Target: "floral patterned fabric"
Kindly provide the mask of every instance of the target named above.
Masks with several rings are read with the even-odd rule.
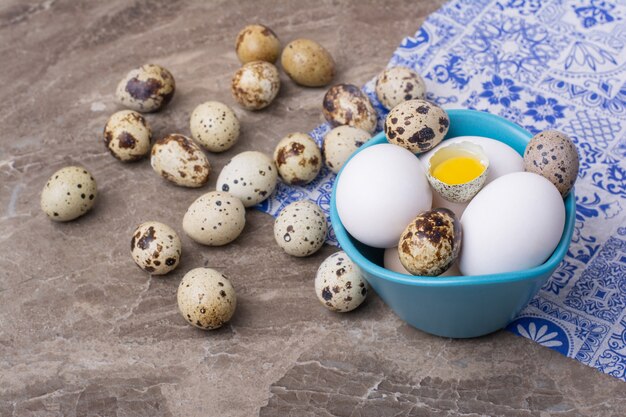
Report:
[[[576,225],[573,239],[567,256],[538,294],[508,327],[510,331],[584,363],[626,382],[626,5],[625,1],[576,0],[453,0],[429,17],[417,33],[405,39],[392,57],[389,66],[407,66],[419,72],[425,78],[429,98],[445,108],[471,108],[500,115],[535,133],[548,129],[557,129],[566,133],[574,140],[581,158],[579,176],[576,186]],[[258,208],[275,215],[290,202],[304,198],[312,199],[328,213],[334,174],[324,169],[314,182],[305,187],[292,187],[281,183],[273,197]],[[379,114],[379,129],[386,112],[375,97],[373,79],[363,87]],[[330,126],[322,125],[310,132],[320,145]],[[337,244],[331,230],[327,243]]]

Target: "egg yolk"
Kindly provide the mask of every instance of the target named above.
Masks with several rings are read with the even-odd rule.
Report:
[[[434,177],[443,182],[450,185],[463,184],[471,181],[479,176],[484,172],[485,168],[480,161],[474,158],[465,156],[458,157],[453,157],[442,162],[433,169],[432,174]]]

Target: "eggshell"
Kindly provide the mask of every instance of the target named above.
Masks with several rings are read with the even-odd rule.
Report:
[[[437,146],[444,138],[449,128],[449,118],[446,112],[442,108],[431,102],[417,99],[402,102],[392,109],[386,117],[384,129],[389,142],[405,148],[414,153],[423,153]]]
[[[329,52],[319,44],[309,39],[296,39],[288,44],[284,49],[281,56],[281,64],[284,70],[290,78],[298,84],[309,87],[320,87],[329,84],[333,79],[335,72],[335,64],[333,59]]]
[[[325,136],[323,144],[323,151],[325,163],[328,168],[335,173],[338,173],[350,156],[361,146],[371,138],[371,134],[364,130],[350,126],[338,126],[333,129]]]
[[[248,151],[239,154],[232,158],[219,174],[217,181],[216,188],[232,195],[240,199],[245,207],[249,207],[257,204],[268,198],[275,189],[278,175],[273,161],[266,155],[260,152],[252,151]]]
[[[209,162],[202,150],[191,139],[179,134],[172,134],[160,139],[153,145],[151,153],[151,165],[155,171],[164,178],[180,186],[195,188],[203,186],[208,180],[211,169]]]
[[[325,95],[323,101],[323,112],[325,119],[334,126],[343,125],[348,125],[362,129],[371,133],[375,131],[377,122],[377,115],[368,98],[357,86],[350,84],[339,84],[330,88]]]
[[[326,258],[317,271],[315,279],[315,290],[318,300],[327,308],[332,311],[339,312],[347,312],[353,310],[363,303],[368,293],[369,286],[357,265],[349,259],[345,252],[341,251],[333,254]]]
[[[481,147],[484,151],[489,161],[489,168],[487,172],[487,177],[485,181],[485,185],[502,176],[514,172],[520,172],[524,171],[524,165],[522,156],[511,147],[502,142],[488,138],[476,136],[460,136],[445,140],[439,145],[428,152],[418,157],[426,170],[430,157],[441,148],[452,144],[469,141]],[[456,203],[446,200],[437,193],[433,191],[433,207],[441,207],[450,209],[460,219],[468,203]]]
[[[274,229],[274,236],[277,243],[287,254],[298,257],[303,257],[311,255],[321,248],[325,240],[328,230],[326,218],[320,207],[316,204],[307,200],[301,200],[292,203],[283,209],[275,220]]]
[[[410,272],[406,270],[400,261],[398,247],[394,247],[385,249],[384,254],[384,268],[397,273],[413,276]],[[458,257],[457,262],[453,263],[453,265],[443,273],[439,275],[439,277],[456,276],[461,276],[461,273],[458,267]]]
[[[131,241],[131,255],[136,264],[145,271],[153,275],[164,275],[176,268],[180,262],[182,247],[180,239],[175,231],[169,226],[159,222],[152,221],[143,223],[137,227],[133,233]]]
[[[378,144],[362,150],[346,163],[336,183],[336,203],[339,216],[346,230],[359,241],[372,247],[385,248],[396,246],[400,236],[408,223],[420,213],[431,209],[432,193],[424,169],[416,156],[406,149],[390,144]]]
[[[188,323],[203,330],[210,330],[219,328],[231,319],[236,309],[237,303],[236,292],[229,279],[223,274],[213,269],[207,268],[195,268],[186,273],[179,284],[177,292],[177,300],[179,311]]]
[[[239,69],[234,75],[231,84],[231,92],[233,97],[238,103],[242,107],[248,110],[259,110],[269,106],[278,94],[280,87],[280,80],[278,71],[273,64],[263,61],[254,61],[246,64]]]
[[[150,152],[151,132],[145,119],[140,113],[129,110],[123,110],[115,113],[110,117],[105,126],[103,135],[105,145],[112,155],[121,161],[135,161],[141,159]]]
[[[284,182],[295,185],[303,185],[308,183],[315,179],[319,172],[322,166],[322,157],[320,149],[312,138],[308,134],[302,133],[292,133],[283,138],[276,146],[273,157],[279,174]]]
[[[93,207],[98,193],[95,179],[87,170],[79,166],[68,166],[56,171],[49,179],[43,189],[41,195],[40,204],[42,209],[48,216],[52,220],[61,222],[73,220],[85,214]]]
[[[270,63],[274,63],[280,54],[280,42],[277,36],[268,26],[257,24],[247,26],[238,33],[235,46],[237,55],[242,64],[254,61],[265,61]]]
[[[461,219],[463,235],[459,266],[463,275],[478,275],[517,271],[538,266],[548,259],[556,247],[562,235],[565,223],[565,209],[561,195],[552,183],[540,175],[526,172],[516,172],[498,178],[481,190],[468,205]]]
[[[237,117],[231,108],[222,103],[214,101],[210,101],[198,105],[193,111],[190,118],[190,129],[192,138],[210,152],[222,152],[228,150],[237,142],[240,132],[240,124]]]
[[[116,90],[116,100],[122,105],[133,110],[140,112],[154,112],[159,110],[169,103],[173,97],[175,92],[175,81],[173,75],[166,69],[158,65],[152,64],[147,64],[131,70],[119,83]]]
[[[571,139],[563,133],[553,130],[542,132],[534,136],[528,144],[525,151],[524,158],[524,166],[526,171],[536,173],[543,176],[555,185],[563,197],[567,196],[574,184],[578,175],[579,163],[579,156],[575,146]]]
[[[378,77],[376,82],[375,91],[378,99],[385,108],[390,109],[404,101],[416,99],[423,99],[426,92],[426,88],[423,78],[416,72],[406,67],[399,66],[385,69]]]
[[[243,230],[245,225],[245,208],[239,199],[227,193],[215,191],[212,191],[201,196],[192,203],[187,210],[183,218],[183,228],[185,232],[190,238],[199,243],[210,246],[221,246],[231,242],[237,238]]]

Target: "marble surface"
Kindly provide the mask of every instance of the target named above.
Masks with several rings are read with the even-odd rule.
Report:
[[[309,36],[326,46],[338,63],[337,81],[361,84],[380,71],[403,36],[414,32],[424,17],[442,1],[355,2],[333,1],[251,2],[114,1],[98,2],[5,0],[0,5],[0,258],[0,416],[349,416],[408,415],[619,416],[625,413],[626,384],[505,331],[475,340],[450,340],[427,335],[404,324],[374,295],[354,313],[340,315],[324,310],[313,293],[313,277],[320,262],[336,249],[327,247],[308,259],[295,259],[284,254],[273,241],[271,217],[249,209],[245,231],[235,243],[222,248],[200,247],[183,234],[181,223],[185,208],[198,196],[214,187],[216,176],[201,190],[184,189],[166,183],[151,170],[148,160],[126,165],[111,157],[102,142],[101,131],[108,116],[118,108],[112,99],[117,81],[131,68],[150,61],[171,69],[177,81],[177,95],[163,112],[147,116],[157,138],[172,132],[188,133],[188,117],[194,106],[205,100],[219,100],[234,106],[228,87],[232,73],[239,67],[233,48],[236,34],[246,23],[261,22],[271,26],[283,41]],[[282,74],[283,86],[277,101],[265,111],[253,113],[237,109],[244,128],[240,142],[226,154],[209,156],[217,172],[237,152],[254,149],[270,153],[275,143],[288,132],[310,130],[320,122],[323,90],[298,88]],[[230,325],[208,333],[188,326],[177,311],[175,291],[184,272],[198,266],[214,267],[230,276],[238,292],[239,307]],[[100,195],[93,213],[69,224],[52,223],[39,208],[39,194],[50,173],[68,164],[84,164],[98,180]],[[150,219],[173,225],[183,239],[183,259],[179,269],[164,277],[150,277],[135,266],[129,254],[130,234],[136,225]]]

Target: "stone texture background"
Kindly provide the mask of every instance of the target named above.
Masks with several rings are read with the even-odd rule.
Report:
[[[357,311],[344,315],[332,314],[320,306],[313,293],[313,278],[318,264],[335,249],[327,247],[308,259],[295,259],[283,254],[273,241],[271,217],[249,209],[245,231],[235,243],[223,248],[200,247],[182,234],[182,215],[193,199],[214,186],[215,178],[202,190],[183,189],[166,183],[152,171],[147,160],[133,164],[121,164],[107,153],[100,135],[107,117],[118,108],[112,98],[117,81],[131,68],[147,62],[162,64],[173,72],[177,82],[177,95],[164,112],[147,116],[157,138],[173,131],[188,134],[188,117],[194,106],[205,100],[219,100],[234,106],[228,88],[231,75],[238,67],[233,45],[236,34],[246,23],[261,22],[273,27],[283,42],[309,36],[326,46],[338,62],[337,82],[363,83],[380,71],[403,36],[415,32],[423,18],[441,4],[442,0],[385,2],[307,1],[275,2],[185,1],[35,1],[5,0],[0,3],[0,363],[0,416],[349,416],[407,415],[623,416],[626,385],[527,340],[502,332],[475,340],[449,340],[430,336],[405,325],[374,295]],[[238,109],[244,132],[238,145],[223,155],[209,155],[216,172],[236,153],[253,148],[270,153],[278,140],[288,132],[309,130],[320,123],[323,89],[302,89],[283,76],[283,88],[274,105],[256,114]],[[232,323],[217,331],[205,332],[189,327],[177,311],[175,293],[180,277],[189,269],[203,265],[217,268],[229,275],[238,291],[239,307]],[[82,164],[95,175],[101,192],[94,212],[67,225],[50,222],[39,208],[39,194],[49,174],[67,164]],[[184,252],[181,267],[164,278],[151,278],[136,267],[129,255],[129,237],[137,223],[153,219],[172,225],[183,238]]]

